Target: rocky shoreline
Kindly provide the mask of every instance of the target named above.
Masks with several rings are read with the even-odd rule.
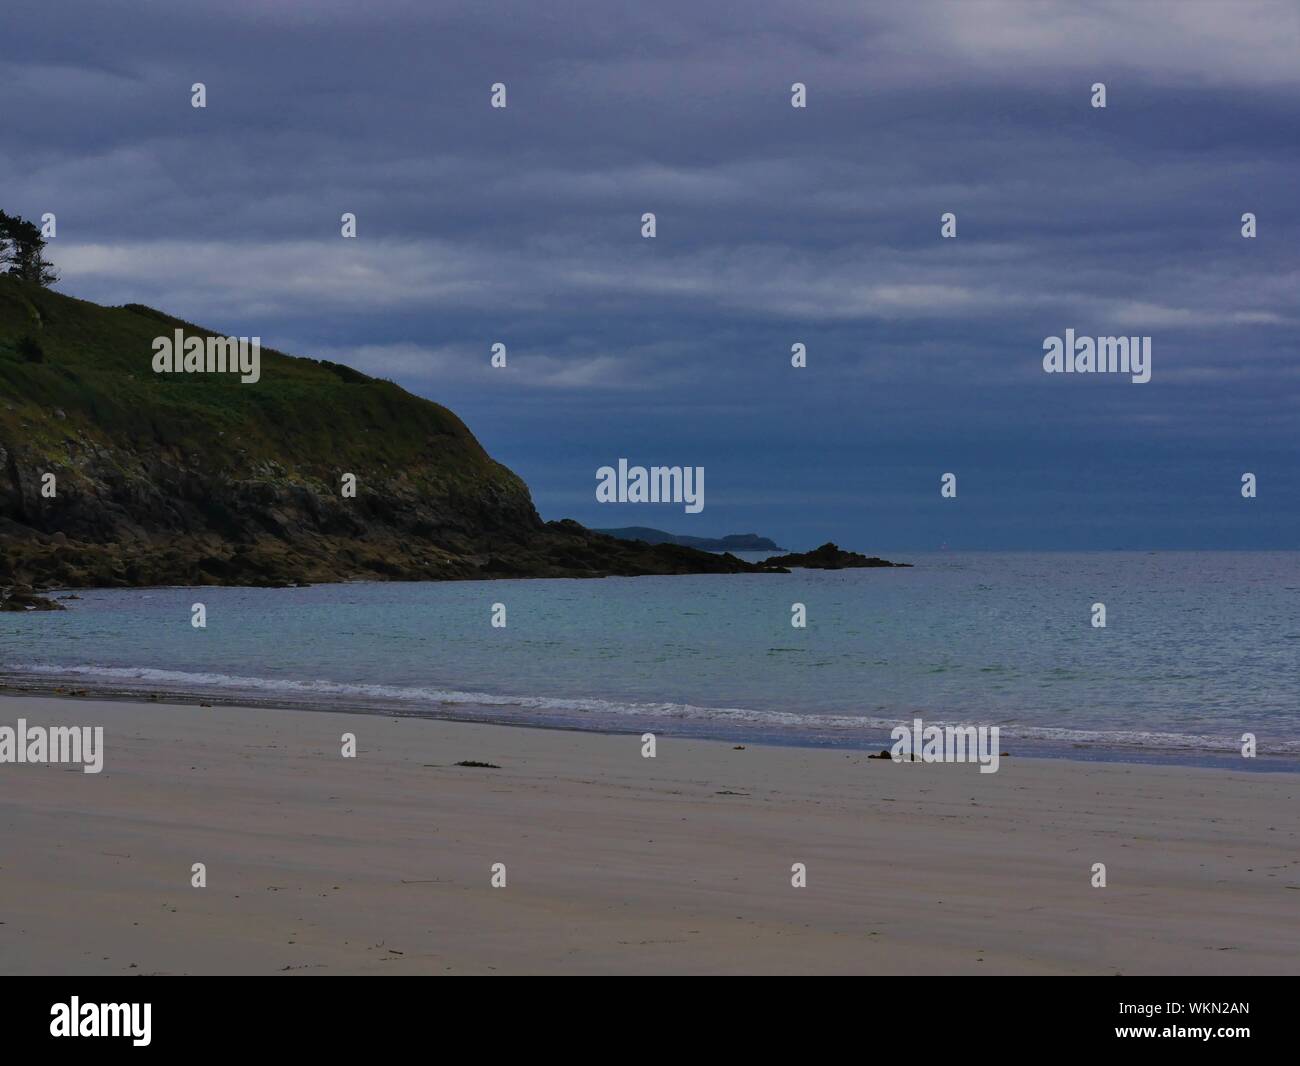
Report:
[[[573,521],[548,522],[529,536],[451,547],[410,537],[380,536],[366,539],[320,536],[285,539],[266,537],[231,543],[211,534],[153,537],[98,543],[39,533],[28,537],[0,536],[0,588],[13,588],[0,610],[29,609],[31,594],[52,589],[216,585],[273,587],[364,580],[424,581],[523,578],[585,578],[712,573],[781,573],[783,567],[672,545],[648,545],[595,534]]]
[[[104,544],[69,539],[66,535],[35,533],[26,537],[0,536],[0,611],[61,610],[66,608],[40,594],[57,589],[168,586],[222,586],[284,587],[363,580],[420,581],[755,573],[778,574],[797,569],[901,568],[912,566],[842,549],[830,542],[812,551],[775,556],[756,562],[680,546],[618,540],[566,520],[546,523],[531,536],[452,551],[435,544],[397,537],[362,540],[314,536],[297,540],[262,538],[244,543],[229,543],[211,535],[135,539]]]

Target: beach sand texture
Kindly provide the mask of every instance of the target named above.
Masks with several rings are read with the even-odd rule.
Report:
[[[369,715],[0,696],[0,724],[104,725],[106,760],[100,775],[61,765],[0,765],[0,971],[10,974],[839,973],[1295,974],[1300,965],[1300,775],[1006,758],[996,774],[979,775],[976,765],[896,764],[853,752],[724,744],[659,736],[656,759],[642,758],[640,734],[616,736]],[[342,758],[340,736],[356,733],[358,757]],[[793,863],[807,864],[807,888],[791,887]],[[206,863],[207,888],[190,887],[195,862]],[[506,864],[506,888],[490,886],[492,864]],[[1106,863],[1108,887],[1091,887],[1096,862]],[[498,764],[499,769],[457,767],[465,759]]]

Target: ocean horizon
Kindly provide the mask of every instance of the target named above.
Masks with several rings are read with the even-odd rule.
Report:
[[[442,582],[363,582],[287,588],[180,587],[78,590],[67,612],[0,616],[0,681],[16,687],[76,687],[90,694],[137,695],[406,715],[605,732],[631,732],[860,750],[891,747],[890,729],[902,724],[998,726],[1008,754],[1090,760],[1186,763],[1244,769],[1300,771],[1300,620],[1300,552],[891,552],[886,557],[915,564],[909,569],[798,570],[787,574]],[[1257,737],[1258,758],[1240,757],[1245,733]],[[191,606],[202,602],[207,628],[191,626]],[[806,606],[806,629],[790,625],[795,603]],[[1093,627],[1094,603],[1106,604],[1106,627]],[[505,627],[491,625],[496,604],[505,606]]]

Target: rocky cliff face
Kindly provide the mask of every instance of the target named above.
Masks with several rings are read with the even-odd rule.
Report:
[[[542,522],[521,479],[490,458],[462,422],[448,409],[340,365],[262,350],[260,381],[246,385],[231,373],[156,374],[151,367],[154,339],[182,328],[187,337],[212,333],[141,306],[105,308],[0,276],[0,584],[103,586],[158,584],[277,584],[354,579],[419,579],[757,571],[752,564],[674,546],[634,544],[593,533],[572,522]],[[356,476],[355,498],[344,495],[345,475]]]

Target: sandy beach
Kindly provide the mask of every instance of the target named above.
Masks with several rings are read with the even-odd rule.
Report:
[[[640,738],[349,714],[0,696],[0,725],[103,725],[105,750],[101,774],[66,765],[0,764],[0,971],[8,974],[829,973],[1295,974],[1300,971],[1300,775],[1005,758],[998,773],[981,775],[974,765],[893,764],[858,752],[747,746],[659,737],[656,759],[642,758]],[[357,736],[357,757],[341,757],[341,735]],[[207,887],[191,887],[192,864],[206,865]],[[791,886],[794,863],[806,865],[807,887]],[[1097,862],[1106,864],[1107,887],[1090,884]],[[495,863],[506,865],[506,887],[490,884]],[[494,763],[499,769],[455,766],[461,760]]]

